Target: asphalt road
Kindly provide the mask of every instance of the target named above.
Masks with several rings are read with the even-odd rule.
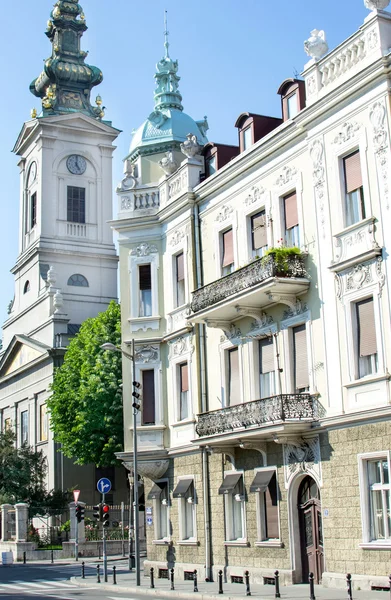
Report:
[[[38,565],[31,563],[24,565],[17,564],[8,567],[0,566],[0,600],[44,600],[48,599],[63,600],[97,600],[101,599],[114,600],[118,599],[129,600],[146,600],[145,595],[118,593],[113,585],[113,592],[101,591],[90,588],[79,588],[70,581],[70,577],[80,576],[81,564],[64,565],[60,563],[56,564]],[[96,563],[89,563],[85,565],[86,575],[96,571]],[[117,571],[126,570],[126,562],[116,562]],[[109,569],[111,572],[111,564]]]

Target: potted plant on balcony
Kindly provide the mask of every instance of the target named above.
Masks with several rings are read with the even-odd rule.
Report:
[[[299,247],[294,246],[292,247],[287,247],[282,244],[282,240],[279,240],[280,245],[276,247],[272,247],[266,251],[262,259],[266,263],[271,259],[267,257],[270,257],[273,259],[275,267],[275,276],[285,276],[292,273],[292,258],[296,256],[302,256],[302,253]]]

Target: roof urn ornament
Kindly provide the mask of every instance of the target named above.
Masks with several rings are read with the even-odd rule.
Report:
[[[322,58],[328,51],[328,45],[326,39],[325,32],[322,30],[313,29],[310,36],[304,43],[304,49],[308,56],[316,60]]]
[[[171,175],[177,170],[179,165],[178,164],[174,157],[173,151],[168,151],[163,159],[159,161],[159,164],[162,169],[167,176]]]
[[[54,313],[56,314],[61,313],[61,310],[64,304],[63,296],[59,290],[57,290],[54,296],[53,301]]]
[[[50,288],[53,288],[57,280],[57,275],[55,270],[53,266],[51,265],[47,273],[47,282]]]
[[[383,10],[390,4],[390,0],[364,0],[364,4],[367,9],[372,10]]]
[[[197,136],[191,133],[186,135],[187,140],[180,145],[181,151],[187,158],[193,158],[201,153],[202,147],[197,140]]]

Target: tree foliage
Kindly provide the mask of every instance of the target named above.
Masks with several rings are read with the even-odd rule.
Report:
[[[26,502],[31,505],[41,505],[46,502],[48,495],[45,487],[46,461],[45,457],[41,451],[35,451],[27,445],[17,448],[15,446],[16,437],[14,432],[10,429],[0,433],[0,503],[9,503]]]
[[[120,315],[120,306],[112,301],[107,310],[99,315],[84,322],[78,334],[70,343],[62,365],[57,369],[52,386],[52,395],[48,402],[52,429],[56,441],[62,443],[61,451],[78,464],[92,463],[101,467],[119,464],[114,453],[123,450],[123,432],[122,389],[120,385],[122,380],[121,353],[102,351],[101,347],[103,343],[110,342],[118,346],[121,342]]]

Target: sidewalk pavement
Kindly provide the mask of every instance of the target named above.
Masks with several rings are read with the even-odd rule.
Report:
[[[96,573],[91,573],[90,569],[86,569],[86,578],[76,577],[71,580],[81,587],[86,586],[115,593],[123,593],[163,598],[179,598],[197,600],[248,600],[244,584],[223,583],[223,595],[218,595],[218,583],[199,581],[198,586],[199,592],[195,594],[193,590],[193,581],[174,581],[175,591],[170,590],[170,581],[163,579],[155,579],[155,589],[150,589],[150,579],[141,572],[141,587],[136,587],[135,582],[135,573],[118,566],[116,567],[117,585],[113,585],[113,575],[112,564],[108,569],[108,582],[104,584],[103,569],[100,567],[101,584],[97,583]],[[310,594],[309,585],[301,584],[292,586],[280,586],[281,600],[310,600]],[[315,586],[315,594],[316,600],[348,600],[348,595],[346,589],[323,588],[322,586]],[[359,591],[353,590],[353,600],[390,600],[390,592],[372,591]],[[275,588],[271,585],[255,585],[251,586],[251,596],[260,599],[268,599],[275,598]]]

